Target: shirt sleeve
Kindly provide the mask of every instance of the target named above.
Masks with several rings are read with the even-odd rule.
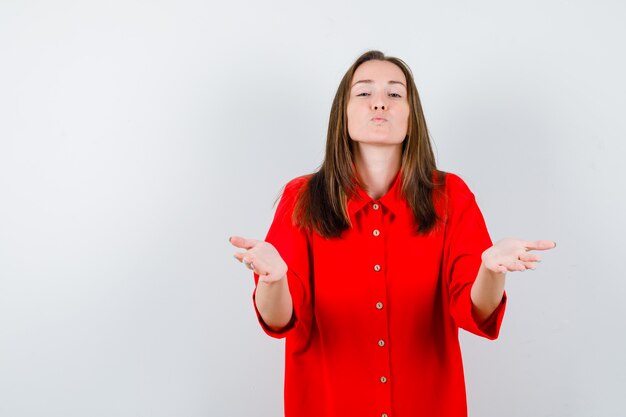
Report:
[[[254,308],[259,322],[265,333],[274,338],[283,338],[292,333],[309,331],[307,323],[311,323],[312,311],[310,300],[310,260],[310,247],[308,235],[305,231],[293,224],[292,217],[295,201],[304,183],[304,177],[299,177],[288,182],[284,190],[274,215],[274,218],[266,236],[265,241],[272,244],[277,250],[287,265],[288,270],[286,275],[289,289],[292,298],[293,310],[291,320],[284,328],[277,330],[270,329],[262,318],[254,300],[259,279],[259,275],[255,272],[254,276],[255,288],[252,296]]]
[[[473,313],[471,297],[471,289],[477,275],[482,262],[481,257],[483,251],[493,245],[487,229],[484,219],[473,194],[462,180],[454,174],[447,174],[446,186],[448,197],[448,213],[446,227],[446,258],[444,269],[448,286],[450,305],[450,312],[458,326],[472,333],[492,340],[498,337],[506,305],[507,297],[505,292],[500,304],[488,318],[482,322],[477,319]]]

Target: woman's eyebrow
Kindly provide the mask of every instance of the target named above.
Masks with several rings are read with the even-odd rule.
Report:
[[[352,88],[358,84],[361,83],[365,83],[370,84],[374,82],[375,81],[371,80],[367,79],[368,80],[360,80],[354,83],[351,88]],[[399,84],[406,88],[405,84],[399,81],[392,80],[387,82],[389,83],[387,84]]]

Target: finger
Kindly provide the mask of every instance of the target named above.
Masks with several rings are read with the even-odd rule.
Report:
[[[496,263],[497,262],[488,261],[484,264],[487,269],[488,269],[492,271],[500,273],[504,273],[508,272],[508,269],[504,265]]]
[[[542,258],[538,255],[533,253],[527,252],[522,252],[518,257],[518,259],[524,262],[540,262]]]
[[[267,264],[261,259],[256,258],[251,262],[253,262],[254,272],[256,272],[260,276],[269,274]]]
[[[249,269],[253,271],[255,270],[254,262],[252,260],[248,261],[244,260],[244,265]]]
[[[255,246],[260,241],[253,239],[248,239],[243,237],[237,236],[232,236],[229,238],[229,242],[238,248],[249,249]]]
[[[253,259],[255,258],[251,257],[249,252],[238,252],[234,254],[233,257],[240,262],[248,262]]]
[[[548,240],[540,240],[536,241],[529,241],[525,242],[524,246],[525,246],[527,250],[547,250],[556,247],[556,242]]]
[[[513,260],[503,264],[508,270],[509,271],[513,272],[520,271],[524,271],[526,268],[523,262],[518,260]]]
[[[248,255],[244,255],[242,259],[242,262],[245,267],[253,271],[255,270],[255,260],[251,257]]]
[[[536,269],[537,265],[537,263],[535,262],[523,262],[524,267],[527,269],[532,269],[532,270]]]
[[[242,262],[245,255],[244,253],[235,253],[233,256],[237,261]]]

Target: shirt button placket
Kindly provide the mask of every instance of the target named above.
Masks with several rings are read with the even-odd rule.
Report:
[[[387,258],[385,242],[385,221],[384,211],[378,202],[373,202],[371,206],[371,217],[370,230],[372,242],[370,247],[373,248],[372,257],[374,261],[372,266],[374,295],[376,316],[374,330],[375,341],[378,345],[376,349],[376,368],[378,372],[377,376],[380,395],[375,403],[379,411],[378,412],[381,417],[388,417],[387,410],[390,410],[391,404],[389,378],[390,374],[389,351],[386,347],[386,340],[388,340],[388,314],[386,280],[388,278],[384,263]]]

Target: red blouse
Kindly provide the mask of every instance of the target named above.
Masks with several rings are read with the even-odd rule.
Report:
[[[410,208],[400,193],[402,169],[388,192],[375,201],[359,188],[359,197],[348,200],[348,211],[353,227],[345,231],[340,238],[326,239],[314,232],[306,232],[292,225],[291,216],[297,193],[310,176],[302,176],[288,181],[265,240],[274,245],[288,266],[287,279],[295,310],[291,321],[282,331],[271,331],[263,321],[255,305],[258,320],[266,333],[275,338],[286,338],[284,405],[286,417],[466,417],[467,413],[463,368],[458,337],[458,327],[488,339],[497,339],[506,304],[506,293],[496,311],[482,324],[472,314],[470,290],[479,270],[482,252],[492,245],[484,220],[473,194],[461,178],[451,173],[446,174],[445,197],[436,203],[436,210],[445,221],[428,236],[415,235],[414,219]]]

